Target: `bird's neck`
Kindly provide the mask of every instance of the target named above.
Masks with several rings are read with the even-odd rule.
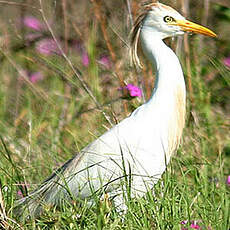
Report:
[[[163,100],[164,99],[172,99],[175,97],[171,97],[178,91],[178,86],[185,93],[185,86],[183,74],[181,66],[177,56],[162,40],[156,32],[147,29],[143,29],[141,33],[141,42],[142,48],[147,58],[151,63],[153,67],[156,71],[156,78],[154,90],[151,97],[149,102],[154,101],[159,97]]]
[[[149,110],[153,112],[154,117],[156,112],[159,113],[158,118],[165,121],[165,132],[167,133],[169,142],[168,146],[173,151],[168,152],[172,152],[176,149],[180,139],[184,125],[185,117],[185,84],[182,69],[179,61],[175,53],[167,46],[165,44],[156,32],[143,28],[141,32],[141,42],[142,48],[147,58],[152,64],[156,71],[156,77],[155,86],[151,97],[147,103],[146,103]]]

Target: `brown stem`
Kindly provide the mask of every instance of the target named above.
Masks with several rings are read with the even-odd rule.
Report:
[[[191,69],[190,50],[188,36],[188,34],[185,34],[184,37],[184,45],[185,57],[186,63],[187,77],[188,87],[189,97],[192,107],[194,104],[194,97],[193,93],[192,80],[191,81],[192,76]],[[182,3],[182,11],[184,16],[186,17],[188,16],[189,6],[189,1],[187,0],[183,0]]]
[[[102,7],[102,1],[100,0],[91,0],[94,6],[94,9],[95,15],[97,19],[100,23],[100,25],[103,35],[112,60],[115,66],[115,71],[117,79],[118,78],[120,86],[124,88],[125,85],[123,77],[119,74],[119,68],[116,55],[107,32],[107,21],[105,15],[103,14]],[[127,112],[128,110],[126,102],[123,102],[124,109],[127,114]]]
[[[64,29],[64,49],[67,54],[68,52],[68,31],[69,33],[68,25],[68,21],[66,11],[67,13],[67,2],[66,0],[62,0],[62,9],[63,13]]]
[[[94,102],[103,115],[110,125],[112,125],[113,124],[110,119],[107,115],[102,109],[100,104],[97,100],[90,88],[89,88],[87,84],[74,66],[70,59],[68,57],[63,50],[56,37],[45,15],[43,5],[42,0],[39,0],[41,8],[40,11],[42,17],[50,33],[63,57],[68,64],[72,70],[74,74],[81,84],[83,88],[88,94]]]
[[[223,6],[230,8],[230,1],[228,0],[210,0],[211,2],[222,5]]]

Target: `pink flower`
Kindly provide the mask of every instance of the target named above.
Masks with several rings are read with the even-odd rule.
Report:
[[[138,87],[134,85],[130,84],[128,84],[125,88],[128,90],[131,97],[140,97],[141,99],[142,94],[141,89]]]
[[[188,221],[186,220],[184,220],[180,222],[182,223],[180,224],[184,225],[188,223]]]
[[[230,185],[230,174],[227,178],[226,183],[229,187]]]
[[[201,229],[201,227],[194,221],[195,222],[191,223],[190,228],[195,229]]]
[[[29,73],[29,78],[32,83],[35,83],[39,81],[44,79],[44,75],[40,72],[34,72],[30,74]]]
[[[109,57],[106,55],[105,55],[101,56],[102,57],[98,60],[98,64],[99,63],[105,67],[107,69],[111,68],[111,63]]]
[[[18,79],[23,80],[23,77],[27,77],[30,81],[32,83],[37,83],[37,82],[42,80],[44,79],[44,75],[40,72],[30,72],[26,70],[21,70],[20,74],[20,78]]]
[[[30,186],[26,184],[17,184],[20,185],[21,188],[17,191],[17,194],[19,198],[23,198],[24,197],[23,192],[26,192],[28,187]]]
[[[32,16],[28,16],[23,19],[23,24],[27,27],[34,30],[39,31],[45,30],[44,29],[44,25],[36,18]]]
[[[228,67],[230,67],[230,57],[228,57],[223,60],[224,64]]]
[[[87,52],[84,51],[82,54],[82,64],[86,67],[89,65],[90,61],[89,62],[89,57],[87,53]]]
[[[46,38],[36,43],[36,50],[40,53],[48,56],[51,55],[56,54],[61,55],[61,53],[57,46],[56,42],[52,39],[50,38]]]
[[[73,44],[73,49],[80,53],[81,57],[82,64],[86,67],[88,67],[88,66],[90,63],[89,57],[87,52],[82,42],[77,40],[78,41],[74,41]]]
[[[201,228],[198,224],[197,221],[191,221],[190,228],[193,229],[197,229],[201,230]],[[181,222],[182,225],[186,225],[188,222],[189,221],[185,220]],[[181,230],[188,230],[188,228],[186,228],[182,227]]]
[[[23,198],[23,194],[22,194],[21,190],[18,190],[17,193],[18,197]]]

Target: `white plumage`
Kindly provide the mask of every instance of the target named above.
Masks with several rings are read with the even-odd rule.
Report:
[[[186,20],[177,12],[171,8],[159,3],[153,3],[148,5],[144,6],[143,11],[138,18],[132,31],[132,56],[136,64],[141,65],[137,55],[137,43],[140,38],[142,48],[147,58],[152,64],[156,71],[156,83],[151,97],[148,102],[136,109],[129,117],[125,119],[87,146],[72,159],[65,164],[49,178],[36,190],[28,196],[18,201],[17,205],[21,211],[28,210],[27,215],[36,216],[40,214],[42,210],[42,203],[59,204],[62,199],[71,199],[71,195],[84,199],[90,199],[90,196],[96,191],[102,191],[108,194],[110,199],[114,199],[115,205],[122,209],[126,208],[122,191],[126,191],[127,180],[131,178],[130,182],[131,196],[142,196],[147,190],[152,188],[165,170],[171,156],[178,147],[184,126],[185,114],[185,86],[183,74],[178,58],[170,48],[166,46],[162,39],[183,34],[187,30],[211,36],[216,36],[213,32],[203,27],[197,25]]]

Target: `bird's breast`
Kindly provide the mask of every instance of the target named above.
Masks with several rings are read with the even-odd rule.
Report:
[[[179,145],[183,130],[185,122],[186,104],[185,102],[186,98],[185,91],[184,87],[178,86],[174,93],[173,98],[174,98],[174,102],[172,102],[174,105],[172,109],[171,113],[169,113],[168,128],[167,133],[168,131],[168,152],[169,158],[177,149]]]

